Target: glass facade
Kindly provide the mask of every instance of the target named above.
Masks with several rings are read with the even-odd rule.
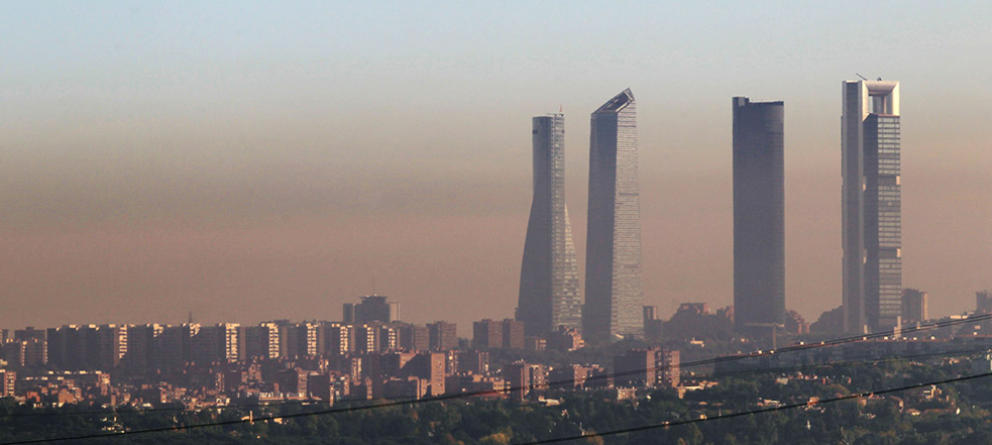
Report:
[[[864,122],[865,175],[866,181],[865,193],[866,275],[866,306],[868,320],[877,320],[876,325],[880,328],[894,326],[901,313],[902,277],[901,246],[901,196],[900,173],[900,116],[872,114]]]
[[[843,83],[842,148],[842,166],[843,182],[842,205],[844,260],[844,321],[846,331],[857,333],[892,328],[898,323],[901,312],[902,283],[900,146],[899,83],[891,81],[849,81]]]
[[[580,328],[583,301],[580,288],[575,249],[565,200],[564,183],[564,115],[559,113],[533,118],[533,197],[523,256],[517,314],[517,319],[523,322],[528,335],[537,335],[549,332],[560,326]]]
[[[583,314],[583,336],[593,342],[609,341],[629,336],[643,337],[641,270],[641,239],[638,170],[638,148],[636,120],[636,101],[628,88],[611,99],[591,115],[589,197],[586,266],[586,301]]]
[[[784,164],[784,102],[751,102],[748,98],[736,97],[733,102],[733,183],[734,227],[734,321],[738,332],[756,333],[763,332],[771,325],[783,325],[785,316]]]

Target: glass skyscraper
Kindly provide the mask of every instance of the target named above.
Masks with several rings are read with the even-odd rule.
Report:
[[[755,335],[784,324],[785,306],[784,172],[784,102],[751,102],[747,97],[735,97],[732,102],[733,122],[733,195],[734,265],[734,312],[735,326],[738,331]]]
[[[533,118],[533,197],[524,250],[521,273],[519,296],[516,319],[524,322],[527,335],[539,335],[560,327],[581,328],[582,295],[580,290],[576,256],[565,198],[564,183],[564,114],[557,113]]]
[[[591,115],[589,193],[585,288],[586,300],[583,313],[583,336],[593,342],[611,341],[628,336],[641,337],[643,333],[641,271],[641,237],[638,173],[638,148],[636,118],[636,102],[630,90],[626,89],[605,103]]]
[[[861,81],[843,82],[842,147],[842,174],[843,178],[842,199],[843,241],[843,297],[844,327],[846,331],[855,333],[890,328],[896,325],[901,314],[902,273],[901,250],[901,191],[899,83],[894,81]]]

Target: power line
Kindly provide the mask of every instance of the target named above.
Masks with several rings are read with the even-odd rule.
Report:
[[[820,400],[816,402],[796,403],[760,409],[743,411],[703,418],[691,419],[679,421],[665,422],[602,432],[588,433],[574,436],[553,438],[527,442],[517,443],[513,445],[537,445],[577,440],[593,437],[609,436],[627,433],[645,431],[654,429],[706,422],[766,413],[781,411],[826,404],[872,396],[893,393],[930,386],[947,384],[977,379],[992,376],[992,372],[946,379],[872,391],[863,392],[832,398]]]
[[[679,368],[688,368],[756,358],[772,357],[780,354],[810,350],[879,338],[894,336],[894,330],[886,330],[867,334],[843,337],[805,344],[798,344],[787,346],[768,352],[756,352],[715,357],[680,363]],[[484,390],[442,395],[430,398],[410,399],[343,408],[347,411],[356,411],[411,404],[423,403],[469,397],[494,395],[527,389],[526,387],[511,387],[498,390]],[[978,322],[992,318],[992,314],[981,314],[969,318],[939,321],[901,330],[902,334],[934,330],[961,324]],[[673,365],[665,365],[627,371],[599,374],[586,377],[585,382],[604,380],[643,373],[647,371],[663,371],[673,368]],[[84,415],[114,414],[117,410],[92,410],[90,411],[70,412],[14,413],[0,416],[2,418],[49,416]],[[164,407],[139,410],[143,413],[156,412],[186,411],[185,408],[175,407]],[[574,384],[573,380],[544,382],[545,387],[553,387]],[[234,407],[270,407],[291,404],[297,402],[286,402],[263,405],[240,405]],[[755,370],[760,372],[765,370]]]
[[[496,395],[527,389],[529,385],[524,386],[441,395],[433,398],[400,400],[339,408],[333,408],[311,412],[264,416],[252,419],[259,421],[322,415],[362,411],[390,407],[449,400],[468,397]],[[130,434],[143,434],[159,432],[187,430],[215,426],[223,426],[248,423],[248,420],[231,420],[198,424],[173,426],[112,433],[99,433],[62,438],[34,439],[23,441],[8,442],[1,445],[27,444],[115,437]],[[777,350],[775,354],[820,348],[892,335],[892,331],[882,331],[876,333],[838,338],[805,345],[793,345]],[[759,357],[768,357],[773,354],[753,353],[705,359],[685,363],[680,367],[689,367]],[[943,321],[908,329],[902,332],[912,332],[936,329],[962,323],[979,321],[983,319],[992,318],[992,313],[971,318]],[[649,370],[670,369],[672,366],[663,366],[609,374],[610,373],[587,377],[585,381],[601,379],[625,375],[639,374]],[[546,386],[573,384],[572,379],[555,382],[546,382]],[[182,410],[177,408],[160,408],[155,411],[177,411]],[[99,411],[88,414],[112,414],[114,411]],[[52,413],[50,414],[81,415],[86,413]],[[761,369],[754,372],[774,372],[770,369]],[[817,364],[808,364],[803,367],[821,366]],[[978,349],[970,352],[980,352],[986,349]],[[141,410],[147,412],[153,410]]]
[[[140,430],[111,433],[100,433],[67,437],[40,439],[33,439],[4,443],[0,445],[14,445],[116,437],[132,434],[146,434],[159,432],[191,430],[208,427],[236,425],[259,421],[304,417],[362,411],[378,408],[406,405],[418,402],[426,402],[460,398],[462,394],[453,394],[430,399],[421,399],[413,401],[395,401],[371,405],[328,409],[309,412],[253,417],[251,421],[242,419],[187,425],[163,427]],[[874,362],[886,360],[900,360],[925,357],[965,355],[988,350],[983,348],[970,350],[935,353],[928,353],[884,359],[871,359],[862,361],[836,362],[822,364],[822,366]],[[949,381],[936,381],[938,382],[923,383],[900,388],[860,393],[858,394],[881,394],[937,384],[947,383]],[[709,418],[712,420],[790,408],[791,404],[779,407],[725,415]],[[671,422],[660,426],[676,426],[686,423],[695,423],[701,419],[696,419],[691,421]],[[493,395],[505,393],[507,390],[479,391]],[[762,369],[749,372],[777,372],[786,369]],[[986,376],[979,375],[963,378],[949,380],[951,381],[965,380]],[[824,400],[818,403],[828,403],[854,396],[847,396],[836,400],[830,399]],[[598,435],[619,434],[626,431],[617,430],[616,432],[605,432]],[[796,369],[820,365],[805,365],[796,367]],[[570,440],[575,438],[568,439],[548,439],[553,441]],[[795,406],[805,406],[808,404],[795,404]],[[580,436],[579,438],[591,436]]]

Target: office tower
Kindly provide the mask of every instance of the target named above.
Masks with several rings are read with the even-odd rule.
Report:
[[[643,336],[641,270],[640,216],[637,149],[636,104],[631,90],[627,89],[605,103],[591,115],[589,193],[586,263],[585,302],[583,313],[583,337],[592,342],[610,341],[629,336]]]
[[[902,322],[918,322],[928,320],[928,293],[917,289],[905,288],[902,294]]]
[[[533,196],[525,243],[521,270],[519,296],[516,318],[524,322],[528,335],[539,335],[550,331],[560,325],[579,327],[581,323],[582,301],[575,250],[565,198],[564,179],[564,114],[558,113],[532,118],[533,168]]]
[[[784,176],[784,141],[783,132],[784,102],[751,102],[747,97],[734,97],[732,101],[733,127],[733,149],[734,294],[735,326],[738,332],[756,334],[783,325],[785,310]]]
[[[845,331],[857,333],[895,327],[901,314],[902,271],[901,254],[901,207],[899,82],[875,80],[843,81],[842,158],[843,305]]]
[[[389,302],[386,296],[372,295],[368,296],[361,296],[358,304],[347,303],[343,304],[343,322],[359,324],[378,321],[384,323],[399,320],[399,304],[394,302]]]

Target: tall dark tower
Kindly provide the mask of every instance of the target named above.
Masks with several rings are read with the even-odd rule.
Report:
[[[540,335],[561,326],[581,328],[582,295],[580,290],[576,256],[565,199],[564,180],[564,115],[559,113],[546,116],[534,117],[532,121],[533,157],[533,197],[524,250],[521,273],[519,296],[516,319],[524,322],[527,335]]]
[[[901,313],[902,272],[901,253],[901,195],[899,83],[894,81],[861,81],[843,81],[842,88],[843,105],[842,114],[842,165],[843,297],[844,329],[849,332],[858,333],[890,328],[898,324]]]
[[[751,102],[747,97],[734,97],[733,102],[733,175],[734,236],[734,314],[736,330],[743,333],[759,334],[784,323],[785,305],[784,178],[784,102]]]
[[[641,237],[638,172],[638,158],[636,116],[636,102],[630,90],[626,89],[591,114],[589,194],[585,290],[586,302],[583,311],[583,336],[592,342],[606,342],[629,336],[643,337],[641,270]]]

